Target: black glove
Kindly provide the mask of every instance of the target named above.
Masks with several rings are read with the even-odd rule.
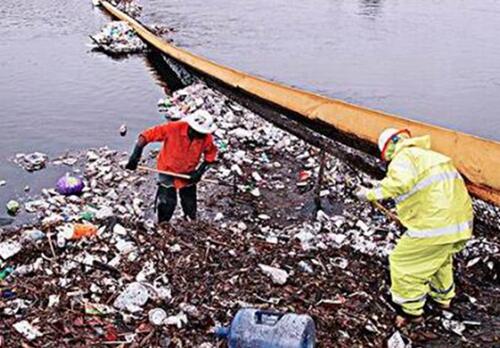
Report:
[[[191,178],[190,179],[190,183],[194,184],[198,183],[201,179],[204,173],[205,173],[209,166],[209,163],[205,162],[203,162],[199,167],[198,169],[194,171],[189,174]]]
[[[138,141],[135,146],[127,164],[126,164],[125,168],[129,170],[136,170],[139,162],[141,158],[144,145],[139,141]]]

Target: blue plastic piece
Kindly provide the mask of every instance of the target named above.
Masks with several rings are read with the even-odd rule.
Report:
[[[316,344],[315,329],[315,325],[313,319],[307,315],[299,315],[291,313],[284,314],[247,308],[238,311],[229,328],[224,328],[220,327],[215,330],[216,337],[227,339],[229,348],[314,348]]]

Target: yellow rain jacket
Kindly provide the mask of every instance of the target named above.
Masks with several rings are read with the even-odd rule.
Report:
[[[430,296],[434,301],[448,306],[455,294],[455,287],[453,279],[453,255],[464,247],[465,241],[471,237],[472,231],[473,210],[470,198],[462,178],[453,165],[451,159],[430,149],[430,136],[413,138],[400,140],[396,145],[386,178],[382,180],[377,188],[368,191],[366,199],[373,200],[391,198],[395,200],[399,218],[407,230],[389,256],[392,299],[409,315],[418,316],[423,314],[426,297]]]
[[[462,177],[454,167],[451,158],[431,150],[431,143],[429,135],[402,140],[397,143],[393,158],[389,165],[387,175],[380,183],[378,187],[368,191],[367,200],[379,200],[393,197],[395,201],[398,215],[403,225],[407,228],[406,237],[419,239],[419,245],[442,245],[470,239],[472,234],[473,212],[471,200]]]

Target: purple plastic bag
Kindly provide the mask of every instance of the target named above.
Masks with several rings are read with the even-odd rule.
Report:
[[[74,177],[67,174],[62,177],[57,181],[56,188],[57,192],[61,194],[66,196],[73,195],[77,195],[81,194],[84,187],[84,184],[81,178]]]

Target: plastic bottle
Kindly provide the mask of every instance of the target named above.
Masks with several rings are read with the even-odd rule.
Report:
[[[11,274],[15,271],[14,270],[12,267],[7,267],[0,271],[0,280],[4,280],[5,279]]]
[[[89,211],[85,211],[81,213],[80,216],[81,219],[89,222],[94,220],[93,219],[95,218],[95,214],[93,212]]]
[[[75,224],[73,230],[73,234],[71,238],[72,239],[80,239],[84,237],[89,237],[94,236],[97,232],[97,227],[91,224]]]
[[[239,310],[232,322],[229,328],[220,327],[215,330],[215,334],[221,338],[227,339],[229,348],[311,348],[315,347],[315,325],[313,319],[307,315],[299,315],[291,313],[284,314],[258,310],[249,308]]]

